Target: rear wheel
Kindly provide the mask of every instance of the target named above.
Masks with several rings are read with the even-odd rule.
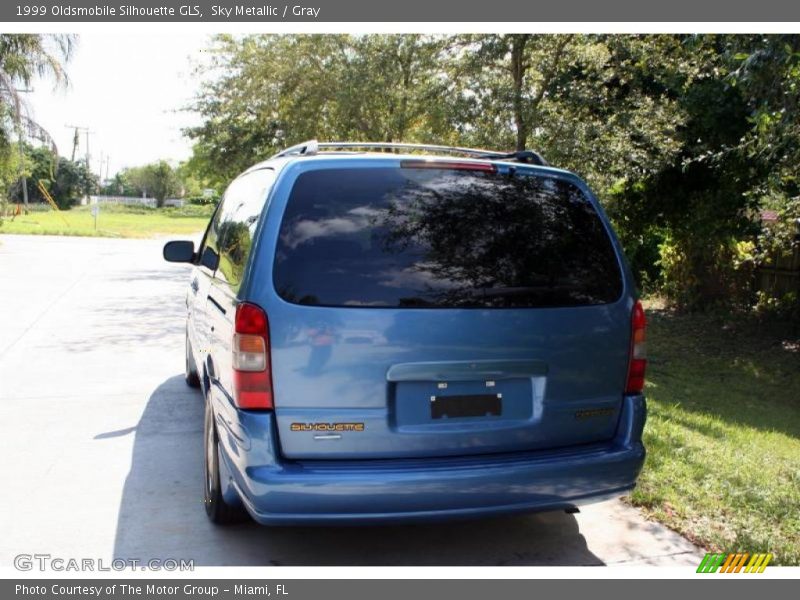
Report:
[[[204,448],[204,499],[205,509],[208,517],[214,524],[227,524],[240,522],[247,519],[247,514],[243,507],[228,503],[223,496],[220,478],[220,454],[218,438],[210,402],[207,398],[205,414],[204,437],[205,441]]]
[[[188,386],[195,388],[200,388],[200,379],[193,357],[187,331],[185,338],[185,381]]]

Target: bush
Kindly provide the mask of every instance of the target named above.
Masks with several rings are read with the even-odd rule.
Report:
[[[216,204],[217,198],[212,197],[200,196],[193,196],[185,199],[189,204],[196,205],[211,205]]]
[[[617,226],[618,235],[639,289],[644,293],[656,293],[660,291],[662,276],[661,266],[659,262],[660,256],[660,249],[665,239],[666,234],[664,230],[656,227],[648,228],[638,235],[632,235]]]
[[[800,298],[796,292],[789,292],[779,297],[775,297],[763,291],[758,291],[756,295],[756,304],[754,308],[756,314],[759,318],[784,321],[800,322]]]
[[[214,209],[213,205],[199,205],[185,204],[181,207],[167,207],[157,210],[170,217],[183,218],[181,217],[198,218],[210,218]]]
[[[689,311],[715,309],[745,309],[751,307],[755,299],[753,286],[756,261],[753,241],[730,239],[716,243],[697,238],[679,240],[668,234],[659,247],[659,265],[661,269],[661,291],[670,303],[676,308]]]
[[[777,211],[777,221],[764,226],[759,236],[755,256],[756,263],[761,266],[790,269],[794,266],[793,257],[800,242],[800,196],[795,197],[773,199],[773,205],[781,206]],[[767,285],[767,289],[760,289],[756,297],[755,312],[759,317],[793,321],[800,324],[800,297],[797,289],[786,289],[792,285],[784,285],[773,286]]]

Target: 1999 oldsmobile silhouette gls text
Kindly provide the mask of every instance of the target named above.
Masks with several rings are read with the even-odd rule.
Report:
[[[536,152],[496,153],[470,149],[398,144],[318,143],[312,141],[289,149],[241,174],[227,189],[197,250],[189,241],[168,242],[163,251],[167,261],[194,263],[187,300],[186,379],[205,394],[205,505],[213,522],[229,522],[247,513],[262,524],[366,523],[473,517],[496,514],[561,509],[624,494],[632,488],[643,463],[645,317],[619,244],[596,199],[577,175],[550,167]]]

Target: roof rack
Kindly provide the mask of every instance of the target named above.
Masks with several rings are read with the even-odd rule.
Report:
[[[317,140],[309,140],[299,144],[289,147],[271,157],[274,158],[284,157],[294,155],[315,155],[318,153],[319,147]]]
[[[517,151],[508,153],[489,150],[440,145],[385,142],[317,142],[317,140],[310,140],[286,149],[275,155],[271,158],[291,156],[296,155],[309,156],[318,154],[320,150],[348,150],[361,149],[384,150],[403,150],[422,151],[445,154],[456,154],[479,158],[498,160],[509,160],[543,166],[549,166],[548,162],[537,152],[530,150]]]

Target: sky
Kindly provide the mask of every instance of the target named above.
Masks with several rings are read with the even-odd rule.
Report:
[[[189,157],[192,143],[181,135],[181,128],[200,123],[198,115],[180,111],[192,98],[199,86],[199,81],[193,74],[194,65],[204,61],[210,36],[203,34],[136,34],[118,33],[112,35],[88,34],[79,36],[77,47],[66,67],[70,82],[66,89],[54,88],[52,80],[36,80],[32,86],[33,91],[25,95],[36,121],[54,137],[60,155],[71,157],[74,131],[66,125],[89,127],[90,164],[93,171],[99,174],[101,155],[103,160],[102,176],[111,175],[125,167],[135,166],[162,159],[175,163]],[[84,157],[86,152],[86,135],[81,133],[77,155]]]

